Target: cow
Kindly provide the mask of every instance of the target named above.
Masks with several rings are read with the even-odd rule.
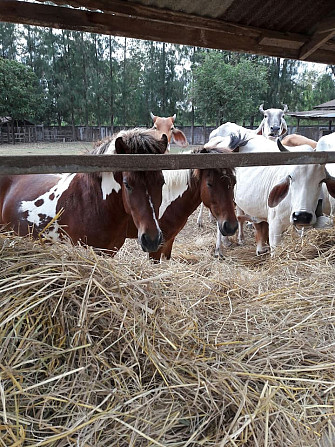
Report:
[[[299,134],[292,134],[285,136],[282,140],[282,144],[285,146],[293,147],[298,146],[305,144],[309,145],[310,146],[314,149],[315,149],[317,145],[316,141]]]
[[[174,124],[176,117],[176,113],[172,116],[168,117],[161,117],[154,115],[150,111],[150,115],[153,121],[153,129],[157,131],[160,138],[162,134],[167,135],[168,141],[168,153],[170,150],[170,144],[173,140],[178,146],[184,147],[188,146],[188,142],[186,137],[184,133],[180,130],[175,128]]]
[[[271,108],[264,110],[263,108],[263,104],[260,104],[259,111],[264,114],[262,121],[259,126],[254,132],[259,135],[263,135],[264,137],[275,141],[277,138],[281,137],[287,133],[287,125],[284,116],[288,109],[287,105],[283,103],[284,109]]]
[[[236,168],[237,180],[235,190],[235,203],[246,214],[253,217],[257,243],[256,254],[260,255],[269,251],[266,241],[268,235],[270,250],[273,254],[282,237],[282,233],[292,224],[298,229],[313,226],[317,222],[316,210],[323,182],[325,184],[330,195],[335,198],[335,179],[327,171],[325,165],[315,164],[293,165],[244,167]],[[282,151],[288,151],[277,138],[277,144],[260,136],[256,136],[243,145],[245,138],[241,137],[240,144],[236,143],[240,148],[240,152],[276,152],[278,148]],[[315,151],[310,145],[302,145],[294,149],[301,151]]]
[[[316,151],[335,151],[335,133],[331,133],[320,138],[316,144]],[[333,217],[335,214],[335,202],[334,198],[330,195],[328,195],[326,191],[323,191],[323,196],[324,200],[323,209],[324,212],[331,215]],[[335,163],[326,164],[326,168],[330,175],[335,176]]]
[[[322,228],[329,225],[330,220],[325,216],[322,217],[322,213],[323,214],[334,216],[335,210],[335,202],[333,198],[328,194],[327,188],[323,185],[322,191],[316,212],[318,219],[318,221],[315,227],[318,228]],[[282,140],[282,144],[285,146],[292,147],[292,148],[303,144],[307,144],[314,149],[316,148],[318,144],[317,141],[313,140],[302,135],[296,134],[291,134],[286,136]],[[327,139],[322,139],[317,150],[335,150],[335,141],[330,144],[327,143]],[[333,164],[327,164],[326,168],[329,173],[333,176],[335,176],[335,168]]]

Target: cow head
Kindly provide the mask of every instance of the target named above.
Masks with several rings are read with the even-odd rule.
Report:
[[[179,130],[174,127],[174,123],[176,118],[176,114],[170,117],[162,117],[156,116],[151,113],[150,114],[153,121],[153,128],[160,134],[158,135],[166,134],[168,139],[168,152],[169,150],[172,139],[177,145],[185,148],[188,144],[185,134]]]
[[[267,138],[274,140],[284,135],[287,131],[287,125],[284,116],[288,109],[287,104],[283,105],[285,109],[280,109],[272,108],[264,110],[263,108],[263,104],[260,104],[259,110],[264,116],[260,126],[257,130],[257,133],[262,135]]]
[[[321,192],[322,183],[325,182],[329,193],[335,198],[335,179],[329,175],[324,165],[316,164],[307,164],[305,165],[295,165],[290,168],[286,176],[277,184],[271,189],[268,199],[268,204],[270,208],[274,208],[280,204],[290,192],[290,199],[287,205],[290,210],[290,222],[297,227],[313,225],[316,223],[316,211]],[[283,147],[278,139],[277,144],[281,151],[289,151]],[[315,151],[311,146],[309,151]]]

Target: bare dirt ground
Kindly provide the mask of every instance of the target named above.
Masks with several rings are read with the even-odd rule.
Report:
[[[93,146],[93,142],[75,141],[77,142],[42,142],[32,143],[6,144],[0,145],[0,155],[25,155],[29,154],[42,155],[56,155],[81,154],[89,152]],[[184,152],[181,148],[175,145],[171,145],[171,153]],[[184,150],[189,150],[198,146],[189,146]]]
[[[6,144],[0,145],[0,155],[25,155],[29,154],[42,155],[55,155],[79,154],[84,153],[88,151],[92,148],[92,142],[55,142],[39,142],[37,143],[21,143],[13,145],[14,144]]]

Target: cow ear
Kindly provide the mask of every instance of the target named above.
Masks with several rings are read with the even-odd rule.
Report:
[[[254,131],[256,134],[257,135],[263,135],[263,129],[264,121],[264,117],[262,121],[256,130]]]
[[[129,149],[127,145],[124,142],[122,138],[123,137],[118,137],[115,141],[115,153],[118,154],[125,154],[129,153]]]
[[[188,146],[188,142],[185,135],[182,131],[179,130],[174,128],[172,131],[172,135],[175,142],[178,146],[184,147]]]
[[[268,205],[271,209],[275,207],[287,196],[289,189],[291,176],[287,176],[286,178],[281,181],[281,182],[274,186],[270,192],[268,199]]]
[[[327,177],[325,181],[328,191],[331,196],[335,198],[335,178],[330,176],[328,177]]]
[[[281,137],[285,135],[287,132],[287,126],[285,121],[283,118],[283,122],[282,131],[280,135]]]

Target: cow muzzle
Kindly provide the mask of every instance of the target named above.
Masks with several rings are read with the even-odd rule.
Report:
[[[293,224],[297,226],[311,225],[312,223],[313,218],[313,214],[308,212],[303,211],[299,211],[297,212],[293,212],[292,217]]]

